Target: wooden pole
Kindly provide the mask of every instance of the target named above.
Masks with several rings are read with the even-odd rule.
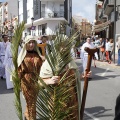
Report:
[[[88,86],[88,77],[85,77],[84,79],[84,84],[83,93],[81,107],[80,114],[81,120],[83,120],[84,111],[86,99]],[[85,76],[86,76],[90,70],[92,58],[95,52],[99,51],[98,50],[97,48],[93,49],[91,49],[87,47],[85,47],[85,50],[88,54],[88,58],[86,72]]]

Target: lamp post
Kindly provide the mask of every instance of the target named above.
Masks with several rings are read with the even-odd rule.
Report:
[[[34,17],[31,18],[32,24],[31,28],[32,32],[32,37],[33,35],[33,27]]]
[[[116,40],[116,0],[114,0],[114,64],[115,62],[115,52],[116,42],[115,38]]]

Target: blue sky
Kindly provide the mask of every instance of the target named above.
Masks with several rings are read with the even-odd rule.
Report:
[[[72,0],[73,8],[73,15],[76,15],[81,16],[88,19],[90,22],[93,22],[95,18],[95,6],[96,0]]]

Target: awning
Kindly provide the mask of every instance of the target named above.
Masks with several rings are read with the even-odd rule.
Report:
[[[111,22],[109,21],[106,22],[98,25],[93,26],[93,28],[92,32],[99,32],[104,30],[108,27]]]

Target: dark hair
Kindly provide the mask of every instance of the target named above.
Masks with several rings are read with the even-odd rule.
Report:
[[[2,35],[2,38],[7,37],[8,37],[8,35],[4,35],[6,34]]]
[[[109,42],[109,38],[105,38],[108,40]]]
[[[46,38],[47,40],[47,36],[42,36],[41,39]]]

